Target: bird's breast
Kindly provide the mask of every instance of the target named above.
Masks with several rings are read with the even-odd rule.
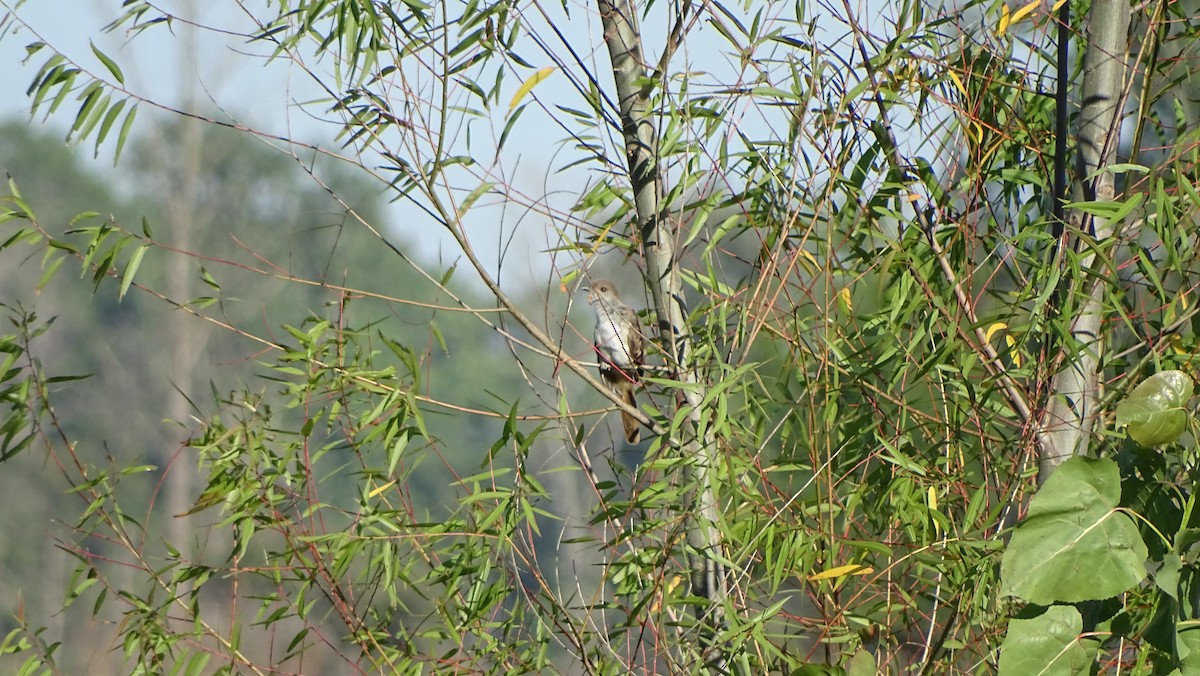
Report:
[[[625,344],[625,340],[620,331],[618,326],[606,316],[602,316],[597,323],[594,339],[595,345],[606,358],[614,364],[621,367],[630,366],[631,362],[628,350]]]

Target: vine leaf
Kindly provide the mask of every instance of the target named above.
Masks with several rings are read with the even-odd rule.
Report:
[[[1039,605],[1106,599],[1121,593],[1140,583],[1146,576],[1147,549],[1132,518],[1117,507],[1121,491],[1118,467],[1112,460],[1076,457],[1068,460],[1058,467],[1031,501],[1028,516],[1016,529],[1003,556],[1001,567],[1001,593],[1018,597]]]
[[[1008,631],[1001,649],[998,673],[1002,676],[1033,674],[1055,674],[1084,676],[1091,673],[1095,651],[1080,641],[1082,618],[1078,610],[1070,606],[1052,606],[1039,616],[1028,619],[1012,619],[1009,624]]]
[[[1128,434],[1139,444],[1146,447],[1161,446],[1175,441],[1186,429],[1188,418],[1186,405],[1193,392],[1193,383],[1189,376],[1178,370],[1167,370],[1151,376],[1137,386],[1116,408],[1116,425],[1128,425]]]

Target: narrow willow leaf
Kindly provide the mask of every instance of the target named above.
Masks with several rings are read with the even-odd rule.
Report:
[[[457,211],[459,217],[463,216],[474,204],[481,196],[493,188],[496,184],[492,182],[484,182],[475,188],[460,204]]]
[[[105,93],[97,104],[90,109],[85,120],[79,131],[80,139],[87,138],[92,132],[103,117],[105,112],[109,107],[111,100],[111,94]]]
[[[840,578],[853,575],[868,575],[874,572],[873,568],[860,564],[847,564],[807,576],[810,581]]]
[[[1035,1],[1027,4],[1021,7],[1012,13],[1010,19],[1010,25],[1018,22],[1038,8],[1041,4],[1040,0],[1035,0]]]
[[[531,92],[533,88],[550,76],[558,68],[550,66],[542,68],[527,79],[518,89],[512,98],[509,105],[510,112],[517,107],[521,100]]]
[[[59,66],[65,62],[65,58],[58,54],[54,54],[44,63],[35,76],[26,92],[27,96],[34,95],[35,91],[38,93],[34,100],[34,109],[36,109],[36,104],[46,95],[41,91],[52,78],[52,75]]]
[[[141,264],[147,249],[150,248],[146,244],[137,248],[132,255],[129,262],[126,267],[122,280],[118,296],[119,299],[123,299],[129,288]]]
[[[202,282],[220,292],[221,287],[207,270],[201,267],[200,274],[200,278]]]
[[[121,70],[114,60],[109,57],[99,50],[93,42],[89,41],[92,50],[95,55],[105,66],[113,76],[120,84],[124,85],[124,77]]]
[[[112,126],[129,99],[124,99],[110,107],[105,115],[101,124],[95,141],[94,150],[94,157],[98,156],[100,147],[107,136]]]
[[[1003,322],[995,322],[988,327],[985,332],[985,341],[990,343],[995,333],[1008,329],[1008,325]]]
[[[57,67],[50,70],[45,77],[34,82],[29,91],[33,96],[31,104],[31,112],[36,113],[40,106],[53,88],[56,83],[60,82],[62,78],[66,77],[65,71]],[[63,96],[61,88],[59,97]]]
[[[1091,215],[1115,222],[1119,221],[1132,212],[1144,201],[1144,196],[1139,192],[1122,201],[1090,201],[1069,203],[1066,208],[1082,211]]]
[[[517,122],[520,118],[526,107],[521,105],[514,114],[510,115],[501,134],[496,150],[497,154],[505,145],[509,135]]]
[[[114,160],[115,165],[120,156],[137,111],[137,105],[133,105],[130,109],[123,123],[118,137]]]
[[[46,267],[35,288],[36,292],[41,292],[67,257],[64,255],[59,255]]]
[[[59,91],[49,107],[47,113],[48,115],[54,113],[72,90],[75,80],[79,72],[77,69],[71,69],[64,72]]]
[[[80,97],[83,101],[69,132],[68,138],[81,128],[87,121],[91,113],[97,104],[104,98],[102,90],[97,83],[93,83],[87,86]]]
[[[391,480],[375,488],[368,493],[368,498],[374,498],[385,491],[392,487],[396,482],[395,480]]]
[[[1002,37],[1006,34],[1007,30],[1011,23],[1011,12],[1006,4],[1002,4],[1000,8],[1001,15],[996,28],[996,33],[997,37]]]

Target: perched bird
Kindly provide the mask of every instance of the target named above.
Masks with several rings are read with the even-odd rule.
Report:
[[[596,321],[594,336],[594,347],[598,356],[600,376],[620,398],[630,405],[635,406],[634,392],[640,383],[645,352],[645,340],[636,311],[622,302],[614,284],[608,280],[596,280],[590,285],[587,298],[595,313]],[[627,441],[631,444],[637,444],[640,438],[640,426],[637,420],[625,411],[621,411],[622,421]]]

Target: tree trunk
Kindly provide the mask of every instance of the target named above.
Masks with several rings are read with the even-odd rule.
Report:
[[[1081,97],[1080,126],[1078,138],[1079,168],[1076,195],[1083,200],[1113,201],[1115,195],[1114,176],[1111,172],[1096,173],[1115,161],[1128,73],[1126,61],[1130,9],[1127,0],[1093,0],[1087,24],[1087,43]],[[1043,483],[1058,465],[1073,456],[1087,454],[1098,410],[1100,372],[1099,365],[1104,347],[1100,331],[1107,272],[1096,268],[1096,255],[1079,253],[1077,284],[1084,298],[1076,305],[1066,298],[1063,309],[1078,307],[1062,350],[1067,353],[1063,368],[1054,376],[1044,428],[1048,442],[1043,447],[1039,463],[1038,482]],[[1114,236],[1113,227],[1106,219],[1079,212],[1070,215],[1071,225],[1061,245],[1082,252],[1081,239],[1093,239],[1090,249],[1105,248],[1104,242]]]
[[[686,384],[699,382],[690,351],[691,342],[680,272],[676,262],[675,233],[665,219],[661,174],[658,164],[658,140],[650,102],[648,78],[632,5],[626,0],[597,0],[612,65],[636,210],[637,229],[640,236],[647,277],[658,320],[657,326],[672,378]],[[691,594],[706,601],[697,611],[701,626],[701,647],[710,665],[719,669],[725,660],[721,649],[711,641],[723,623],[722,609],[726,594],[726,580],[719,558],[718,508],[712,476],[716,458],[715,444],[710,434],[703,439],[698,438],[703,393],[696,387],[679,388],[691,411],[691,428],[683,434],[682,451],[692,462],[688,464],[695,497],[688,530]]]

